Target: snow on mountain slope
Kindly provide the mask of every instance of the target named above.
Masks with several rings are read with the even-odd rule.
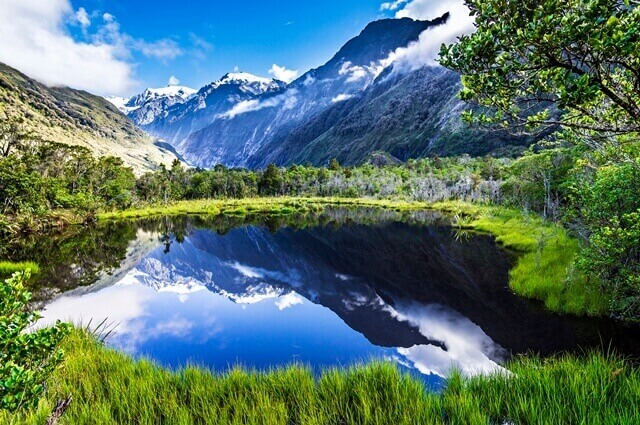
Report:
[[[218,80],[206,85],[185,101],[171,103],[167,102],[156,102],[152,101],[144,105],[138,110],[129,112],[128,116],[139,126],[147,132],[176,146],[192,133],[206,127],[220,116],[243,102],[252,100],[261,95],[267,96],[279,93],[286,87],[285,83],[278,80],[259,77],[245,72],[227,73]]]

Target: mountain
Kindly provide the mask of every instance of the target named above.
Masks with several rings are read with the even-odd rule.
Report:
[[[48,87],[41,84],[5,64],[0,63],[0,119],[11,118],[23,118],[28,129],[44,139],[67,144],[87,147],[97,155],[110,155],[122,158],[125,164],[134,168],[137,173],[154,168],[161,163],[170,164],[177,156],[170,150],[156,145],[153,139],[136,127],[134,123],[103,98],[86,92],[65,87]]]
[[[501,156],[509,156],[519,152],[532,142],[528,137],[517,137],[501,131],[478,131],[465,126],[460,119],[460,113],[467,107],[456,97],[461,87],[460,78],[457,74],[441,67],[427,67],[408,73],[394,73],[390,69],[389,76],[382,78],[360,94],[331,106],[294,129],[285,133],[280,133],[259,149],[248,161],[249,166],[262,167],[272,162],[281,165],[299,163],[327,164],[333,157],[343,164],[359,164],[378,152],[384,152],[399,160],[437,155],[444,156],[466,153],[477,157],[490,153]]]
[[[122,112],[129,115],[139,126],[153,122],[157,117],[161,115],[170,107],[176,104],[183,103],[195,94],[197,90],[182,86],[174,86],[170,85],[166,87],[157,89],[149,88],[142,93],[131,98],[107,97],[106,99],[119,109]]]
[[[240,84],[228,75],[218,82],[206,86],[190,99],[172,105],[166,104],[154,113],[152,122],[136,110],[127,114],[147,132],[170,143],[192,165],[208,168],[220,163],[231,166],[262,167],[271,162],[281,165],[309,163],[324,165],[333,157],[348,165],[363,163],[374,155],[384,155],[392,161],[435,155],[453,155],[465,153],[473,155],[516,155],[532,142],[527,138],[515,138],[505,133],[473,130],[461,124],[460,113],[468,107],[456,97],[462,84],[458,75],[439,66],[430,66],[408,71],[396,68],[390,58],[393,52],[418,40],[423,33],[448,24],[449,13],[431,21],[418,21],[410,19],[384,19],[370,23],[355,37],[349,41],[325,64],[308,72],[289,84],[255,77]],[[258,82],[262,84],[258,89],[247,89]]]
[[[263,78],[244,72],[227,73],[222,78],[203,87],[197,91],[190,89],[182,88],[185,95],[160,89],[148,89],[143,93],[128,99],[110,98],[109,100],[116,105],[122,105],[121,109],[142,129],[155,136],[163,139],[172,144],[176,144],[190,134],[210,124],[236,105],[264,94],[276,93],[284,89],[286,83],[273,79]]]
[[[305,74],[278,93],[266,94],[252,100],[253,104],[238,113],[215,120],[208,126],[191,134],[186,138],[177,142],[175,146],[194,165],[209,167],[219,162],[234,166],[256,165],[262,162],[259,152],[267,145],[273,145],[273,141],[281,139],[298,127],[303,126],[319,114],[346,100],[356,97],[373,85],[385,67],[384,63],[392,52],[417,40],[423,31],[445,24],[449,18],[447,14],[433,21],[415,21],[411,19],[386,19],[371,23],[357,36],[348,42],[324,65]]]

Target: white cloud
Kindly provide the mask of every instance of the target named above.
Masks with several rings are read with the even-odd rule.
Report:
[[[195,33],[191,32],[189,34],[189,39],[193,45],[194,46],[201,49],[205,51],[210,51],[213,47],[214,46],[203,38],[198,36]]]
[[[278,66],[277,64],[273,64],[270,70],[268,71],[275,79],[289,83],[296,79],[299,74],[299,70],[290,70],[283,66]]]
[[[150,42],[134,38],[121,32],[115,16],[107,12],[100,15],[82,8],[74,10],[69,0],[2,0],[0,7],[0,61],[21,71],[45,84],[53,86],[64,85],[102,95],[126,95],[138,85],[133,76],[132,52],[138,52],[147,57],[165,61],[174,59],[184,52],[171,38]],[[67,27],[71,25],[81,26],[84,39],[80,40],[73,37]],[[88,28],[96,28],[91,33],[87,33]]]
[[[344,94],[339,94],[331,100],[333,102],[331,103],[336,103],[340,102],[345,101],[352,98],[353,96],[354,95]]]
[[[505,371],[498,365],[507,358],[507,351],[494,341],[478,326],[462,315],[446,307],[435,305],[412,305],[408,306],[398,305],[394,307],[387,305],[383,307],[398,321],[407,322],[417,328],[418,332],[429,339],[444,342],[446,350],[433,345],[417,345],[407,348],[398,348],[397,351],[404,359],[403,363],[409,363],[423,374],[435,374],[445,378],[453,367],[468,375],[474,375]]]
[[[300,296],[293,292],[291,292],[277,299],[274,304],[278,307],[278,309],[281,311],[296,305],[302,304],[303,300]]]
[[[200,60],[205,60],[208,52],[212,50],[214,46],[203,38],[199,36],[192,32],[189,32],[189,39],[191,43],[192,47],[190,51],[193,56]]]
[[[65,27],[66,23],[72,22],[73,18],[80,19],[67,0],[3,0],[0,10],[0,61],[5,63],[48,85],[65,85],[101,94],[125,94],[134,86],[131,66],[119,56],[116,48],[110,44],[96,42],[92,43],[78,42],[71,37]]]
[[[393,11],[398,9],[408,2],[410,0],[395,0],[397,1],[390,2],[386,2],[381,5],[380,8],[381,11]]]
[[[460,35],[471,33],[475,30],[473,17],[470,16],[470,11],[462,0],[413,0],[405,2],[404,7],[396,12],[395,17],[400,18],[408,17],[414,19],[424,20],[437,18],[449,11],[450,16],[446,24],[426,30],[420,35],[419,40],[406,47],[399,48],[380,64],[385,67],[394,64],[395,71],[406,70],[413,70],[425,66],[438,66],[437,60],[441,45],[455,42]],[[402,2],[396,2],[398,7],[403,6]]]
[[[75,20],[79,23],[81,27],[85,29],[89,27],[91,25],[91,21],[89,15],[86,10],[85,8],[81,7],[76,11],[75,16]]]
[[[380,63],[375,63],[373,62],[368,65],[363,66],[355,65],[348,61],[347,61],[342,64],[340,70],[337,72],[342,76],[347,76],[346,83],[362,83],[365,87],[372,83],[384,68]]]
[[[168,81],[168,85],[171,86],[175,86],[179,85],[180,81],[178,78],[172,75],[169,79]]]
[[[267,98],[263,100],[259,99],[254,99],[242,101],[233,106],[230,110],[222,114],[217,115],[217,118],[228,119],[232,119],[239,115],[260,110],[266,108],[281,106],[285,110],[290,110],[296,105],[298,100],[297,97],[298,91],[295,89],[290,89],[279,95]]]
[[[107,44],[113,46],[120,56],[129,57],[132,50],[137,51],[150,58],[154,58],[164,62],[172,60],[185,53],[174,40],[166,38],[151,42],[135,38],[121,31],[120,25],[114,16],[106,12],[103,16],[104,24],[100,29],[93,37],[95,43]]]

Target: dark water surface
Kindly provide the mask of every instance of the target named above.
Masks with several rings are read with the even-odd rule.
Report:
[[[508,288],[508,271],[514,258],[497,247],[490,236],[455,233],[437,214],[422,212],[407,214],[366,210],[335,210],[320,215],[262,219],[219,218],[168,218],[136,222],[113,223],[54,238],[27,240],[7,252],[15,259],[31,258],[41,262],[39,298],[45,308],[43,324],[60,319],[82,323],[108,321],[118,326],[107,344],[137,356],[146,356],[173,368],[194,362],[220,371],[237,364],[260,369],[300,362],[317,369],[385,358],[423,375],[428,383],[436,386],[453,365],[470,374],[493,370],[515,353],[535,352],[544,355],[565,351],[579,351],[595,347],[613,348],[624,354],[637,356],[640,338],[638,328],[627,328],[608,320],[587,320],[550,314],[536,304],[513,295]]]

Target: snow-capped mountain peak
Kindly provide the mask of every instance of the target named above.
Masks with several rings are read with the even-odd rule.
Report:
[[[225,83],[255,83],[270,84],[274,82],[274,79],[270,78],[259,77],[249,73],[245,72],[232,72],[224,75],[219,81]]]
[[[160,88],[147,88],[141,93],[128,98],[113,96],[104,98],[118,108],[123,113],[128,114],[150,103],[160,102],[164,102],[170,105],[184,102],[197,93],[197,90],[185,86],[170,85]]]
[[[197,90],[184,86],[179,86],[169,85],[162,88],[150,88],[146,89],[143,93],[147,98],[168,97],[180,97],[185,100],[197,93]]]
[[[130,99],[130,98],[121,97],[115,96],[109,96],[104,98],[118,109],[122,112],[126,114],[129,111],[126,106]]]
[[[209,93],[222,87],[229,86],[237,87],[241,91],[248,94],[257,95],[271,91],[282,89],[286,84],[276,79],[260,77],[246,72],[231,72],[233,73],[228,73],[218,80],[204,87],[201,91]]]

